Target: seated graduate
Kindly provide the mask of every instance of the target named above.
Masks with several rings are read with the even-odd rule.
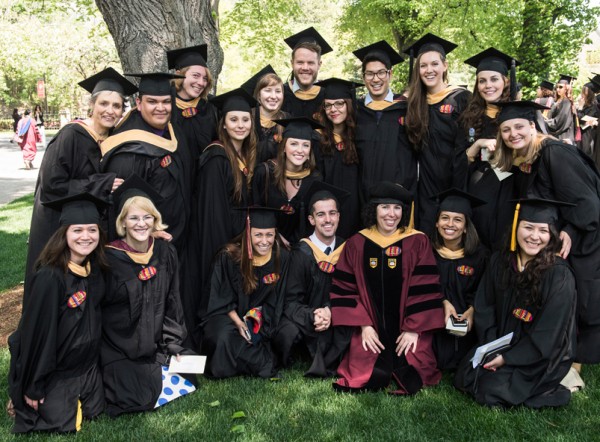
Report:
[[[349,195],[343,190],[316,180],[311,186],[305,198],[309,214],[308,219],[314,230],[313,234],[301,240],[293,249],[290,255],[290,260],[282,279],[281,294],[284,298],[283,316],[280,321],[276,339],[278,349],[283,349],[282,358],[283,365],[287,366],[291,362],[293,350],[307,349],[312,364],[305,375],[314,376],[330,376],[334,374],[349,342],[350,334],[347,327],[331,328],[331,314],[329,296],[333,272],[344,246],[344,240],[336,235],[340,217],[339,206]]]
[[[521,201],[521,206],[517,205],[510,247],[502,251],[494,253],[475,297],[475,325],[480,344],[488,343],[513,332],[511,347],[500,354],[493,354],[474,369],[470,360],[475,349],[465,357],[458,368],[454,383],[457,388],[472,395],[478,403],[490,406],[506,406],[523,405],[534,408],[567,405],[571,396],[571,391],[559,384],[568,373],[576,353],[576,288],[574,275],[567,262],[558,255],[561,245],[556,225],[558,218],[557,201],[529,199]]]
[[[255,170],[252,184],[253,202],[262,206],[275,208],[280,210],[277,214],[277,227],[284,245],[288,250],[302,238],[308,234],[306,222],[307,216],[304,200],[304,196],[313,181],[321,181],[321,175],[315,168],[315,159],[313,147],[313,139],[318,139],[318,135],[313,130],[324,127],[312,119],[302,117],[279,120],[274,121],[284,127],[283,138],[279,145],[277,160],[258,165]]]
[[[443,370],[456,368],[463,357],[477,342],[476,334],[472,332],[474,311],[473,305],[475,293],[484,273],[489,257],[489,252],[486,247],[480,244],[477,232],[471,218],[474,208],[484,204],[484,201],[458,189],[453,188],[439,194],[437,198],[440,203],[435,230],[432,236],[432,244],[439,272],[444,301],[445,323],[452,317],[459,321],[467,320],[467,334],[463,336],[452,335],[446,330],[442,330],[437,333],[434,340],[434,350],[439,368]]]
[[[97,205],[104,205],[102,201],[86,193],[44,203],[55,210],[62,210],[58,228],[41,252],[31,284],[31,291],[24,305],[19,327],[8,339],[11,356],[9,379],[9,393],[12,403],[7,408],[10,414],[16,414],[13,433],[23,433],[33,431],[71,432],[80,430],[83,417],[89,419],[96,417],[104,410],[104,397],[98,359],[101,336],[101,314],[100,303],[106,290],[102,270],[107,268],[103,247],[106,237],[100,226],[100,217]]]
[[[277,237],[275,210],[261,207],[250,207],[247,214],[246,227],[243,232],[224,247],[215,257],[211,278],[204,295],[207,299],[206,307],[200,310],[200,324],[203,330],[203,350],[207,356],[206,376],[214,378],[224,378],[240,375],[250,375],[268,378],[276,375],[276,364],[272,355],[271,340],[281,315],[282,303],[277,290],[281,272],[287,260],[287,251],[282,248]]]
[[[381,182],[371,186],[369,203],[365,210],[365,223],[369,228],[362,230],[347,241],[335,270],[330,294],[333,326],[351,326],[353,330],[350,346],[338,369],[339,379],[333,385],[336,390],[353,392],[385,389],[393,380],[398,385],[393,394],[414,394],[424,386],[438,384],[441,374],[437,367],[432,345],[434,331],[444,327],[444,317],[438,271],[428,237],[412,228],[411,194],[399,184]]]
[[[183,341],[186,335],[180,296],[177,252],[171,244],[161,240],[154,240],[151,234],[167,228],[153,201],[160,202],[160,195],[138,176],[134,175],[124,182],[114,194],[119,211],[115,227],[120,238],[108,244],[107,255],[111,268],[107,284],[107,293],[102,303],[103,321],[103,337],[101,351],[101,361],[108,414],[112,417],[128,412],[152,410],[195,389],[190,381],[166,372],[170,357],[193,352],[183,347]]]

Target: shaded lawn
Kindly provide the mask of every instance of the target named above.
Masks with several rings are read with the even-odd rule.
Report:
[[[33,202],[33,193],[15,200],[7,204],[0,206],[0,292],[13,287],[24,280],[24,275],[27,252],[27,242],[31,219]]]
[[[583,375],[588,389],[575,395],[570,405],[561,409],[532,410],[521,408],[502,410],[482,407],[452,388],[450,376],[445,376],[440,385],[422,391],[414,397],[396,397],[381,393],[355,395],[335,393],[331,387],[331,380],[306,379],[302,377],[303,366],[299,364],[285,372],[282,380],[274,382],[260,379],[242,378],[218,381],[201,380],[200,387],[196,393],[178,400],[155,412],[125,416],[112,420],[104,416],[92,422],[85,422],[76,440],[81,441],[119,440],[154,441],[164,440],[183,441],[205,440],[210,441],[232,440],[265,441],[421,441],[425,440],[470,441],[503,441],[514,440],[537,441],[585,441],[598,440],[600,407],[599,388],[600,368],[585,366]],[[4,405],[7,399],[8,350],[2,349],[0,353],[0,399]],[[0,440],[10,440],[11,421],[3,412],[0,421]],[[72,436],[58,436],[34,435],[26,440],[75,440]],[[246,418],[234,420],[230,417],[237,411],[244,411]],[[243,425],[240,433],[231,432],[235,425]]]

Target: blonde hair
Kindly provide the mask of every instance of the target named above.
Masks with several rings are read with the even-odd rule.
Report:
[[[496,149],[489,162],[493,166],[505,172],[509,172],[513,164],[514,155],[513,154],[514,151],[507,146],[503,141],[500,130],[499,129],[497,137]],[[538,157],[541,149],[546,139],[555,139],[554,137],[536,132],[528,147],[528,151],[524,161],[528,163],[533,163]],[[530,124],[534,124],[533,122],[529,122]]]
[[[200,99],[206,99],[212,89],[213,83],[213,78],[211,73],[208,67],[204,67],[207,79],[207,84],[206,86],[200,95]],[[181,92],[185,78],[178,78],[171,81],[174,86],[177,92]],[[177,74],[185,76],[190,67],[188,66],[183,68],[175,71]]]
[[[138,196],[127,198],[116,220],[116,231],[120,238],[127,236],[123,224],[129,210],[133,206],[148,213],[153,216],[155,220],[153,228],[153,231],[160,231],[168,229],[168,225],[164,224],[160,213],[152,201],[146,197]]]

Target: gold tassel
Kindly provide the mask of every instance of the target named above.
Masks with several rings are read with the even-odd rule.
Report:
[[[512,227],[511,233],[511,237],[510,250],[514,252],[516,251],[516,231],[518,222],[518,218],[520,209],[520,203],[517,203],[515,210]]]
[[[408,231],[412,231],[414,228],[414,209],[415,205],[413,200],[411,203],[411,209],[410,216],[409,220]]]

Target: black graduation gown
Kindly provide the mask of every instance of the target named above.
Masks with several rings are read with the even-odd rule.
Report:
[[[282,277],[280,296],[284,296],[283,316],[280,321],[277,335],[275,339],[277,343],[276,347],[281,353],[281,359],[284,366],[288,365],[293,345],[302,341],[308,350],[311,364],[305,375],[323,377],[334,375],[344,353],[350,341],[352,329],[348,327],[331,327],[327,330],[320,332],[315,332],[314,321],[314,310],[318,308],[329,307],[330,303],[329,294],[331,285],[334,266],[321,270],[309,245],[301,240],[293,249],[290,255],[289,262]],[[343,241],[340,237],[336,237],[336,250],[342,245]]]
[[[108,200],[116,174],[112,172],[101,173],[100,168],[101,151],[98,143],[93,134],[87,130],[83,123],[70,123],[60,130],[48,145],[41,164],[36,186],[32,218],[29,236],[25,283],[25,297],[29,291],[29,283],[35,272],[34,267],[36,261],[51,236],[59,227],[59,221],[61,212],[42,205],[42,203],[59,199],[72,194],[87,192],[103,200]]]
[[[203,353],[207,355],[206,377],[223,378],[241,375],[251,375],[266,378],[274,376],[276,363],[271,348],[271,339],[277,327],[282,310],[282,298],[278,296],[277,281],[273,281],[276,270],[274,252],[269,262],[262,266],[254,268],[254,273],[258,280],[258,285],[255,291],[247,295],[242,290],[242,278],[239,263],[234,262],[230,254],[223,250],[215,258],[213,270],[206,294],[208,301],[206,306],[200,313],[203,332]],[[235,310],[242,321],[249,310],[257,307],[262,307],[263,323],[258,333],[260,338],[256,343],[250,344],[242,337],[232,320],[228,317],[228,312]],[[287,260],[287,251],[281,250],[280,271],[284,268]]]
[[[223,147],[217,144],[208,146],[200,157],[198,164],[198,171],[195,188],[188,248],[184,265],[184,288],[182,292],[182,301],[187,329],[196,349],[200,344],[200,339],[197,318],[197,313],[206,300],[204,296],[206,285],[210,279],[212,262],[219,249],[244,230],[246,212],[237,209],[249,206],[249,198],[245,179],[243,183],[241,201],[234,201],[234,182],[232,169]]]
[[[113,418],[123,413],[149,410],[154,408],[162,387],[161,366],[166,364],[169,355],[191,353],[182,346],[186,333],[179,293],[179,281],[177,253],[172,245],[157,239],[148,265],[136,264],[124,251],[108,247],[106,252],[111,268],[106,296],[102,304],[103,322],[103,336],[101,350],[101,361],[108,414]],[[144,281],[140,271],[155,268],[156,275]]]
[[[256,165],[271,160],[276,160],[278,151],[278,147],[281,140],[277,132],[278,127],[276,124],[269,128],[261,125],[260,113],[258,108],[253,110],[254,126],[255,132],[257,136],[257,140]],[[282,112],[281,118],[289,118],[292,116],[285,112]]]
[[[102,152],[101,171],[106,172],[113,172],[120,178],[126,179],[135,173],[143,179],[164,198],[157,206],[170,233],[173,237],[172,243],[181,255],[187,240],[187,224],[189,219],[191,194],[191,159],[185,138],[179,131],[179,126],[169,124],[163,137],[156,135],[154,130],[143,120],[140,112],[136,109],[132,109],[117,127],[113,135],[102,143]],[[116,239],[115,223],[118,208],[113,206],[109,220],[109,240]],[[173,129],[173,139],[165,138],[169,135],[169,128]]]
[[[489,251],[481,244],[473,255],[455,259],[449,259],[442,257],[434,248],[434,253],[440,276],[440,282],[445,299],[451,303],[459,314],[464,313],[469,307],[474,305],[475,293],[484,273],[489,257]],[[438,331],[434,339],[434,350],[438,364],[438,368],[442,370],[455,369],[466,353],[478,342],[473,328],[466,336],[461,337],[453,336],[445,330]]]
[[[175,106],[173,108],[173,120],[180,128],[186,140],[186,144],[190,151],[191,160],[194,166],[204,149],[213,141],[217,139],[217,127],[218,121],[217,110],[210,102],[205,99],[184,100],[177,97]]]
[[[344,151],[334,147],[332,155],[325,155],[320,148],[315,149],[315,153],[317,168],[323,177],[324,182],[332,185],[347,191],[349,195],[341,205],[340,210],[340,219],[337,233],[343,237],[350,237],[359,230],[362,224],[360,220],[360,206],[359,189],[360,185],[359,176],[359,164],[344,164],[343,159]]]
[[[276,213],[277,225],[278,232],[292,245],[296,243],[302,238],[308,235],[309,224],[307,219],[308,211],[304,201],[305,195],[313,181],[322,181],[321,174],[316,170],[302,180],[298,192],[292,199],[288,199],[286,195],[279,190],[275,182],[274,167],[274,163],[270,161],[258,165],[255,169],[252,186],[253,198],[254,205],[282,209],[287,208],[286,211]]]
[[[467,136],[460,126],[457,121],[461,113],[466,107],[471,95],[469,91],[462,89],[456,89],[448,94],[444,99],[437,103],[429,105],[429,137],[426,146],[418,153],[419,171],[419,179],[417,189],[415,227],[429,236],[435,231],[435,226],[438,204],[431,198],[440,193],[453,187],[464,189],[466,185],[468,166],[468,161],[465,151],[469,145]]]
[[[104,279],[98,268],[92,264],[92,273],[87,277],[80,277],[69,270],[65,273],[61,270],[46,266],[39,269],[32,278],[30,295],[23,305],[23,312],[18,328],[8,339],[11,356],[9,379],[9,393],[17,414],[13,431],[17,433],[32,431],[45,431],[68,432],[76,430],[76,418],[79,400],[84,417],[91,418],[100,414],[104,408],[104,397],[98,367],[98,353],[101,337],[101,313],[100,304],[105,292]],[[25,404],[24,395],[36,400],[44,398],[44,403],[39,405],[38,413]],[[86,298],[77,305],[70,298],[79,291],[85,292]]]
[[[577,361],[584,363],[600,363],[600,264],[600,198],[600,176],[592,160],[574,146],[553,140],[546,140],[543,144],[539,157],[532,165],[529,173],[524,172],[525,167],[513,167],[517,197],[535,197],[575,203],[577,207],[560,207],[560,214],[563,225],[561,229],[567,232],[571,238],[572,245],[568,260],[573,269],[577,281],[578,303],[578,342]]]
[[[318,94],[314,99],[308,100],[304,100],[297,97],[292,91],[288,83],[286,82],[283,87],[284,93],[284,102],[282,108],[283,111],[289,113],[293,117],[305,117],[313,119],[317,119],[317,115],[319,108],[323,101],[325,93],[324,88],[321,88]]]
[[[513,183],[514,179],[512,175],[505,178],[500,181],[494,170],[488,161],[484,161],[478,156],[473,163],[469,165],[467,191],[487,203],[473,209],[472,221],[476,228],[481,242],[488,248],[493,251],[501,250],[506,243],[514,213],[514,203],[509,202],[514,196]],[[484,115],[482,132],[479,138],[496,139],[498,129],[490,117]]]
[[[583,129],[585,122],[581,120],[584,116],[587,116],[596,118],[600,117],[600,110],[594,101],[592,105],[578,111],[578,116],[582,130],[581,137],[582,135],[581,141],[577,143],[578,147],[586,154],[591,157],[593,157],[594,151],[600,148],[599,146],[593,143],[596,136],[596,132],[598,131],[598,126],[594,126]]]
[[[575,355],[576,343],[575,316],[576,294],[575,281],[572,272],[564,260],[557,258],[555,265],[546,270],[542,278],[540,290],[541,297],[540,306],[527,305],[518,297],[515,289],[511,287],[502,287],[503,271],[516,272],[514,267],[506,269],[499,251],[493,255],[477,292],[475,300],[475,324],[480,346],[514,331],[510,349],[502,353],[506,364],[492,372],[480,366],[473,370],[470,358],[474,355],[475,348],[461,362],[454,382],[456,387],[472,395],[478,403],[490,406],[508,406],[523,405],[534,408],[566,405],[570,399],[570,391],[559,384],[569,371]],[[531,322],[516,318],[514,310],[519,308],[531,313]]]
[[[384,110],[376,111],[365,106],[364,99],[357,102],[357,120],[355,142],[359,156],[360,168],[360,198],[363,205],[368,201],[369,189],[372,185],[380,181],[388,181],[399,183],[414,194],[417,186],[417,161],[416,156],[408,141],[404,125],[407,107],[406,101],[400,101],[402,96],[394,95],[395,102]]]
[[[567,99],[563,99],[563,100],[554,104],[550,110],[546,122],[550,134],[561,140],[574,142],[574,127],[575,125],[571,106],[571,102]]]

